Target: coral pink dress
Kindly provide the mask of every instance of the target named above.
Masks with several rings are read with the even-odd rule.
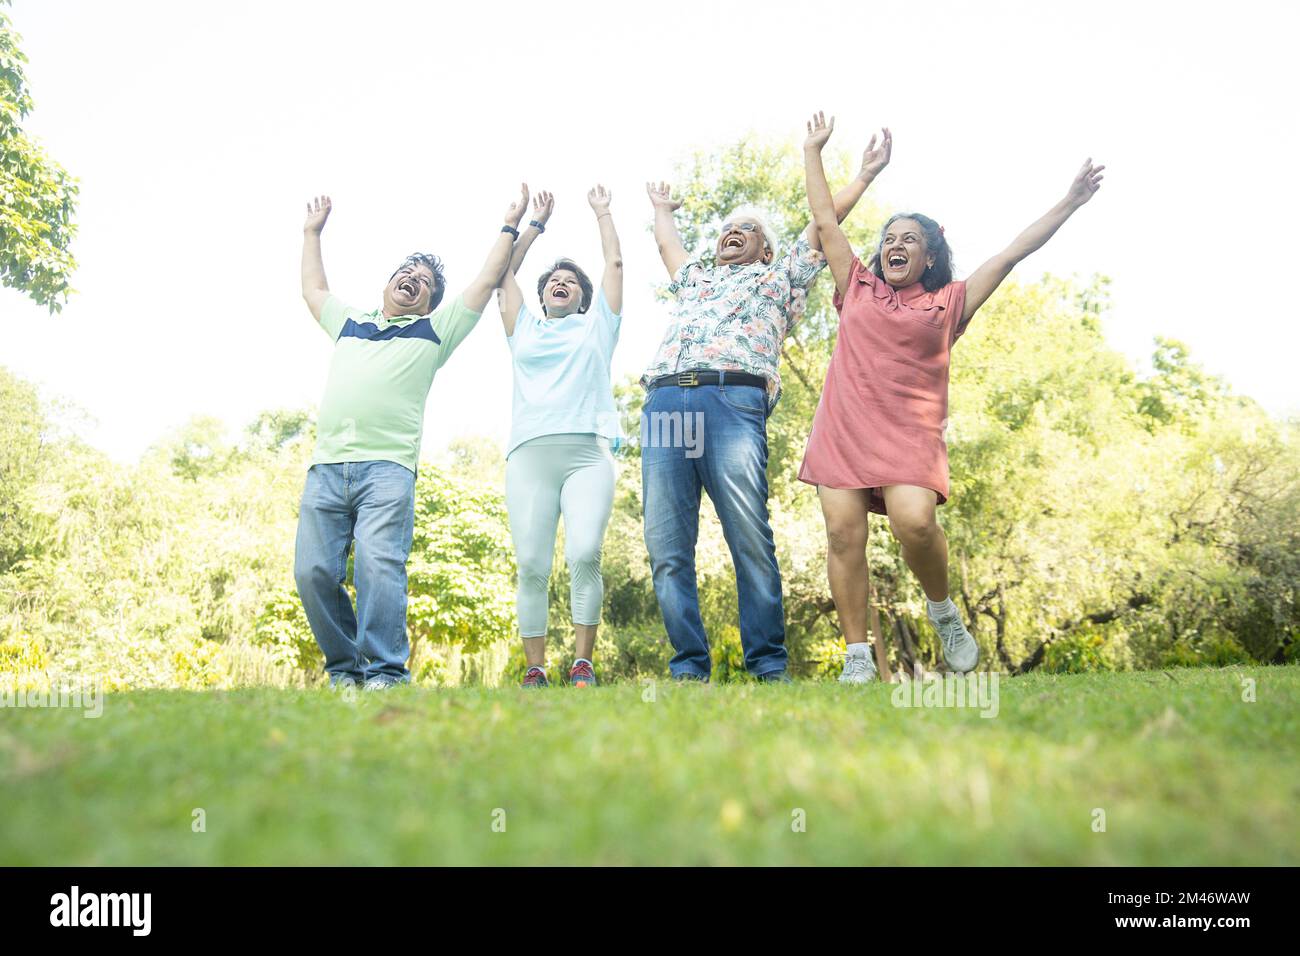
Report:
[[[807,483],[841,489],[870,489],[870,511],[886,514],[882,488],[891,485],[914,485],[935,490],[942,505],[949,491],[946,431],[950,350],[965,328],[961,321],[966,292],[965,281],[955,281],[930,294],[918,283],[896,290],[855,259],[844,297],[834,297],[840,316],[838,335],[798,479]]]

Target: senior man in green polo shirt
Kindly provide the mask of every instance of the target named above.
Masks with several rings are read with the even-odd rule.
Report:
[[[446,287],[438,257],[411,254],[387,281],[381,308],[366,313],[350,307],[328,290],[319,239],[332,207],[327,195],[308,203],[302,262],[302,292],[310,311],[335,344],[325,392],[319,411],[317,442],[302,498],[296,545],[295,580],[309,623],[324,654],[331,686],[355,682],[372,691],[409,681],[406,624],[407,588],[406,564],[413,537],[415,482],[425,404],[434,376],[473,327],[508,265],[517,228],[529,204],[526,185],[520,200],[511,205],[481,272],[457,298],[439,308]],[[344,586],[349,550],[355,546],[356,611]]]

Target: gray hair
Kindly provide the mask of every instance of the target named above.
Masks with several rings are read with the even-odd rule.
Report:
[[[722,221],[723,223],[734,222],[737,218],[754,220],[759,225],[767,244],[775,257],[778,251],[777,235],[770,223],[766,214],[756,206],[750,205],[743,205],[732,210]]]

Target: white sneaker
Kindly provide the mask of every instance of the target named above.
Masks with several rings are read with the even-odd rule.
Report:
[[[865,684],[877,679],[877,670],[870,653],[869,644],[855,644],[846,649],[844,667],[838,682],[850,684]],[[854,652],[852,648],[863,648],[865,652]]]
[[[954,604],[948,601],[953,613],[938,618],[927,610],[927,616],[938,632],[943,648],[944,657],[949,669],[957,673],[967,673],[975,668],[979,660],[979,647],[967,630]]]

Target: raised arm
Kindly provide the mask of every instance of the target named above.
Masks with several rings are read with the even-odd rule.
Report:
[[[509,264],[515,236],[504,228],[495,240],[480,272],[469,284],[462,293],[463,304],[472,311],[481,312],[487,304],[493,290],[500,284]],[[528,207],[528,187],[523,183],[520,198],[510,205],[504,217],[504,225],[516,230]]]
[[[332,208],[329,196],[321,196],[307,203],[307,214],[304,226],[304,238],[301,269],[302,295],[316,321],[320,321],[322,309],[330,294],[323,264],[320,236]]]
[[[616,315],[621,313],[623,286],[623,267],[620,243],[609,207],[613,195],[604,186],[598,184],[589,191],[588,200],[597,218],[605,264],[602,282],[602,287],[609,309]]]
[[[670,187],[666,182],[657,183],[647,183],[647,193],[654,207],[654,233],[659,252],[670,277],[675,277],[677,272],[689,258],[674,221],[673,214],[682,204],[680,200],[672,200]]]
[[[1083,163],[1065,197],[1025,230],[1005,249],[981,265],[966,281],[966,297],[962,323],[968,322],[1018,263],[1043,246],[1075,211],[1088,202],[1100,187],[1104,166],[1094,166],[1090,158]]]
[[[849,183],[835,194],[833,201],[837,223],[842,223],[852,211],[867,189],[878,175],[889,163],[892,152],[892,134],[888,128],[883,128],[879,147],[874,133],[863,155],[859,172]],[[814,223],[810,223],[805,234],[812,248],[821,249],[818,231]],[[833,116],[830,125],[833,129]]]
[[[523,302],[523,295],[515,277],[532,243],[543,230],[553,210],[554,198],[549,192],[541,191],[533,200],[533,219],[515,243],[509,267],[502,277],[498,295],[498,305],[506,336],[512,336],[517,318]]]
[[[554,196],[546,191],[540,191],[533,199],[533,217],[516,242],[512,253],[509,271],[512,274],[517,274],[533,242],[543,231],[553,211],[554,203]]]
[[[821,153],[833,130],[833,116],[828,124],[822,113],[816,113],[808,123],[804,151],[807,195],[813,218],[810,228],[816,231],[839,293],[845,294],[855,255],[840,226],[835,206],[826,178]]]

